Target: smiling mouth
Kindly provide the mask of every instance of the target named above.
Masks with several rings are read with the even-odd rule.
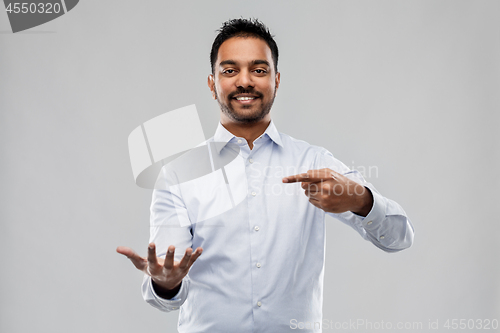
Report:
[[[235,97],[236,100],[240,101],[244,101],[253,100],[257,98],[258,97]]]

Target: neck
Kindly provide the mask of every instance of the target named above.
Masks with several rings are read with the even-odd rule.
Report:
[[[221,119],[221,124],[230,132],[235,136],[245,138],[250,148],[253,149],[253,141],[263,134],[269,125],[271,120],[269,115],[263,119],[255,123],[247,124],[243,123],[239,123],[232,121],[226,117],[222,116]]]

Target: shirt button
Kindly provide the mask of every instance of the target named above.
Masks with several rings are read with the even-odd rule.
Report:
[[[262,304],[260,301],[259,302],[258,300],[257,304],[260,308]]]
[[[256,265],[257,268],[260,268],[261,266],[260,262],[259,264],[258,262]]]
[[[257,193],[255,192],[250,193],[253,195],[251,196],[256,196]]]
[[[381,238],[380,239],[382,240],[386,237],[383,235],[379,237]]]
[[[241,144],[242,142],[241,138],[240,140],[239,138],[237,141],[238,144]]]
[[[253,159],[250,158],[249,161],[249,163],[253,163]]]
[[[254,229],[255,231],[259,231],[260,230],[259,226],[255,226]]]
[[[370,221],[366,223],[368,224],[366,225],[371,225],[372,223],[372,221]]]

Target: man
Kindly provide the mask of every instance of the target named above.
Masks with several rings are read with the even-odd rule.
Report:
[[[355,171],[350,170],[323,148],[313,146],[278,132],[270,117],[270,111],[280,83],[280,74],[277,70],[278,48],[267,28],[256,20],[235,19],[224,23],[213,44],[211,55],[212,73],[208,78],[208,85],[221,110],[221,121],[211,142],[219,143],[212,155],[223,154],[232,145],[238,147],[243,166],[237,179],[245,186],[245,200],[226,212],[202,221],[195,220],[201,211],[200,200],[188,199],[168,189],[154,191],[151,212],[151,236],[147,260],[128,248],[120,247],[116,251],[127,256],[137,268],[146,273],[143,285],[143,297],[153,306],[165,311],[181,308],[178,326],[179,332],[277,332],[290,331],[292,322],[321,323],[325,245],[325,212],[349,225],[382,250],[393,252],[412,246],[413,228],[405,213],[398,204],[382,196]],[[190,221],[186,227],[178,223],[179,219]],[[309,331],[320,332],[321,328],[316,324]],[[174,168],[163,172],[170,175],[177,173]],[[217,205],[216,194],[210,204]],[[191,168],[185,162],[181,168]]]

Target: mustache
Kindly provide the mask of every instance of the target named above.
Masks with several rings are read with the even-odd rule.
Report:
[[[229,100],[230,99],[234,98],[234,96],[241,94],[251,94],[257,96],[258,98],[263,97],[263,94],[259,92],[254,90],[253,88],[251,89],[238,88],[238,90],[233,92],[228,95]]]

